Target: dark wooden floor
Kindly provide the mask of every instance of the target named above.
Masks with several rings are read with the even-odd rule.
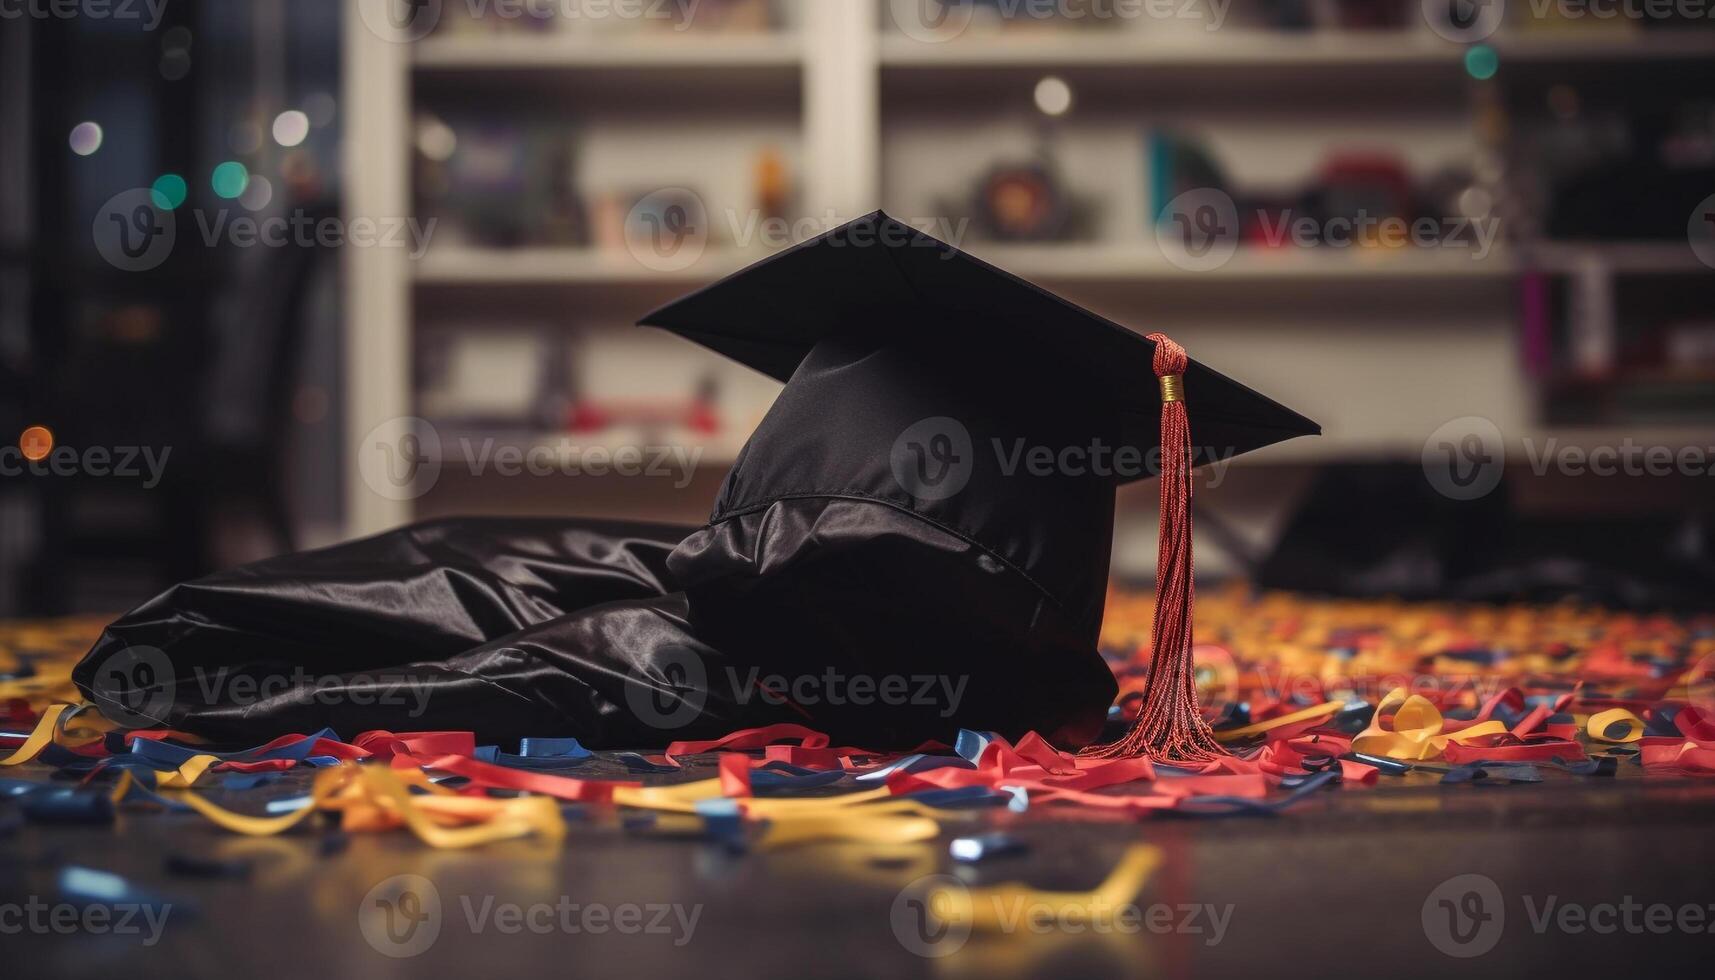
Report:
[[[1549,774],[1542,785],[1442,787],[1426,773],[1323,792],[1278,817],[1113,821],[1054,807],[949,817],[941,841],[884,850],[837,845],[732,854],[713,844],[647,836],[602,812],[588,812],[559,847],[521,840],[458,853],[427,849],[407,834],[353,835],[344,851],[324,855],[321,829],[262,839],[234,837],[191,815],[124,813],[113,827],[24,826],[0,842],[0,903],[58,902],[57,877],[67,863],[114,872],[172,904],[151,947],[142,936],[20,931],[0,912],[7,977],[311,977],[326,980],[379,976],[768,977],[843,976],[1206,976],[1649,976],[1713,961],[1715,908],[1715,781],[1645,778],[1632,767],[1610,781]],[[900,893],[921,876],[950,871],[947,843],[955,835],[1002,824],[1031,844],[1026,854],[976,865],[972,884],[1019,878],[1038,888],[1072,890],[1092,887],[1131,841],[1159,846],[1166,861],[1136,901],[1150,918],[1139,934],[1046,932],[972,936],[950,955],[926,958],[906,948],[922,936]],[[503,932],[493,917],[475,925],[470,916],[508,904],[581,906],[640,907],[631,931],[567,932],[539,914],[547,933]],[[1446,880],[1471,873],[1492,879],[1499,895],[1476,910],[1500,926],[1492,950],[1471,959],[1445,955],[1450,928],[1486,944],[1475,920],[1452,921],[1441,897],[1471,912],[1468,881],[1431,895]],[[1635,932],[1562,928],[1561,906],[1668,906],[1675,921],[1665,936],[1649,932],[1648,912],[1633,911]],[[424,908],[387,905],[393,875],[421,875],[439,896],[439,931],[396,917],[388,939],[385,916]],[[221,880],[168,872],[167,857],[178,853],[248,862],[248,878]],[[1188,920],[1185,905],[1213,906],[1226,923],[1218,938],[1207,910]],[[1531,918],[1551,900],[1557,912],[1541,933]],[[1687,904],[1699,908],[1697,931],[1685,930]]]

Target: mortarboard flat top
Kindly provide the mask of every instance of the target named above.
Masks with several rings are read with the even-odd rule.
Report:
[[[1123,418],[1124,441],[1148,452],[1159,444],[1160,393],[1153,374],[1154,343],[1141,335],[877,211],[790,248],[649,313],[639,324],[664,328],[785,382],[821,339],[852,331],[873,332],[881,328],[931,331],[940,326],[984,339],[987,357],[1014,351],[1022,365],[1057,362],[1085,395],[1092,395]],[[1294,437],[1321,434],[1318,424],[1192,359],[1184,373],[1185,399],[1199,461],[1230,457]]]

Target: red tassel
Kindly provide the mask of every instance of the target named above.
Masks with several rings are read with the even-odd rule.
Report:
[[[1226,755],[1201,717],[1196,693],[1192,650],[1193,587],[1191,441],[1182,381],[1188,358],[1183,348],[1163,334],[1155,333],[1148,336],[1155,343],[1154,370],[1162,380],[1160,506],[1159,544],[1152,640],[1153,658],[1139,718],[1130,732],[1118,742],[1086,749],[1080,754],[1097,758],[1145,758],[1164,763],[1202,763]]]

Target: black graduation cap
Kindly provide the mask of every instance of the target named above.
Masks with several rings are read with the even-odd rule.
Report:
[[[1146,451],[1157,447],[1161,403],[1152,370],[1154,341],[877,211],[761,261],[647,314],[639,324],[664,328],[785,382],[820,340],[848,333],[872,333],[885,329],[914,331],[925,345],[937,334],[959,336],[1001,359],[1039,368],[1045,361],[1057,362],[1085,394],[1094,394],[1121,417],[1126,442]],[[1321,434],[1319,425],[1244,385],[1192,360],[1184,371],[1184,386],[1194,404],[1193,434],[1200,462],[1231,457],[1298,436]]]
[[[1190,466],[1321,431],[1314,422],[1193,360],[1161,334],[1142,336],[876,211],[783,252],[654,311],[642,318],[787,382],[724,484],[709,526],[682,543],[669,565],[712,617],[730,616],[732,633],[754,643],[755,625],[807,610],[788,643],[826,636],[835,620],[839,637],[910,648],[912,658],[945,666],[988,609],[1012,603],[1022,617],[986,635],[990,673],[1012,673],[1005,683],[1062,703],[1057,730],[1094,738],[1089,692],[1113,687],[1094,651],[1107,585],[1116,485],[1161,473],[1162,523],[1155,664],[1141,729],[1110,752],[1190,763],[1220,753],[1197,713],[1190,657]],[[918,564],[954,551],[983,575],[953,564],[927,575]],[[855,590],[894,589],[893,602],[853,607]],[[1041,593],[1034,605],[1001,583],[1014,577]],[[1081,673],[1079,681],[1043,681],[1043,667]],[[890,633],[864,628],[885,620]]]

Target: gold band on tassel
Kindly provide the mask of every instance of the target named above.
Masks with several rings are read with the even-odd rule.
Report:
[[[1161,399],[1164,404],[1169,403],[1183,401],[1182,378],[1178,373],[1159,376]]]

